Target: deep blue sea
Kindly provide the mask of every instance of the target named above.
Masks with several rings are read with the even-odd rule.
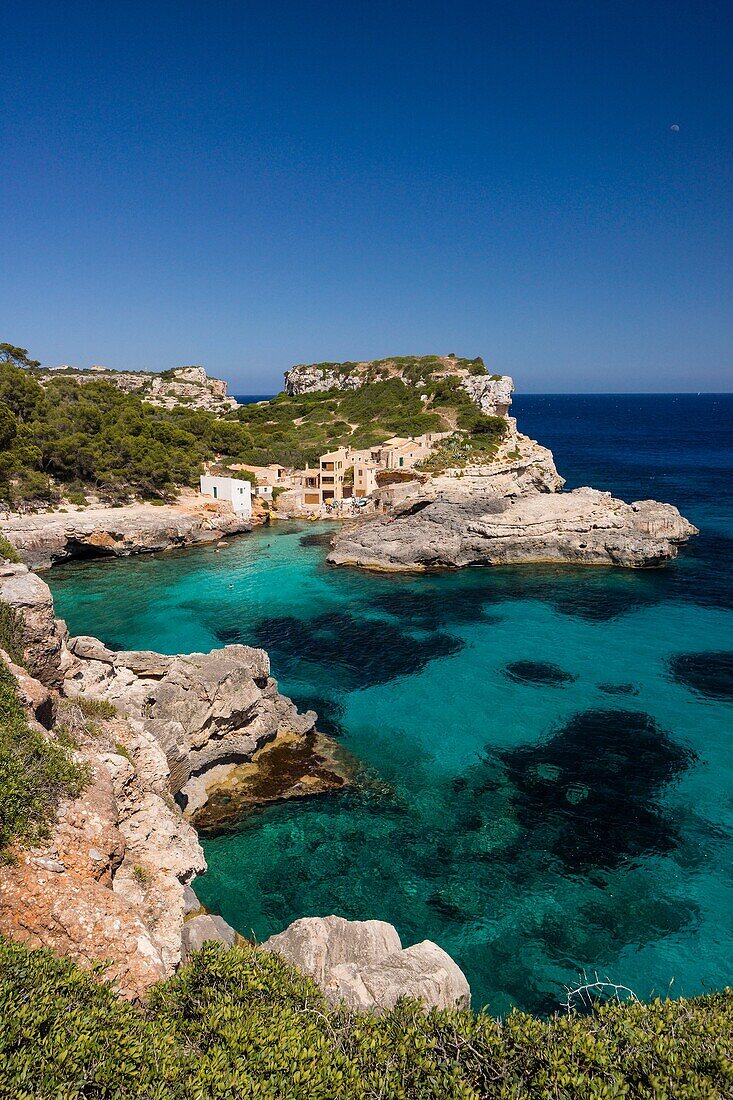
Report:
[[[75,563],[48,573],[57,606],[72,632],[94,634],[115,646],[189,652],[240,641],[266,647],[282,690],[320,713],[324,730],[337,736],[362,764],[357,783],[349,792],[251,813],[234,831],[204,841],[210,870],[195,886],[203,900],[246,934],[262,939],[300,916],[332,913],[394,922],[406,944],[428,937],[438,942],[465,968],[475,1003],[502,1015],[512,1006],[551,1012],[583,970],[631,987],[638,995],[691,994],[733,982],[733,395],[606,396],[518,396],[513,407],[521,430],[551,447],[570,488],[587,483],[630,500],[650,497],[673,502],[702,532],[667,569],[639,572],[600,568],[512,567],[413,577],[371,575],[325,566],[324,526],[277,525],[233,542],[219,554],[208,548],[120,561]]]

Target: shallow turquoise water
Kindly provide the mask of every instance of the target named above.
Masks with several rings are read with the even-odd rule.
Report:
[[[643,998],[657,992],[691,993],[730,982],[733,945],[733,755],[731,749],[730,449],[720,448],[721,429],[730,429],[730,405],[664,408],[657,424],[647,408],[634,470],[617,442],[633,418],[608,397],[577,415],[581,398],[526,402],[520,425],[554,447],[559,467],[578,484],[590,481],[632,497],[655,495],[675,502],[705,530],[696,547],[667,570],[645,573],[524,567],[412,578],[380,577],[327,568],[314,526],[260,530],[217,553],[210,548],[116,562],[77,563],[49,573],[58,611],[74,633],[93,633],[114,646],[196,651],[239,640],[267,647],[282,690],[319,711],[323,721],[364,764],[359,783],[350,793],[273,807],[246,818],[237,830],[204,842],[210,869],[196,891],[242,931],[264,938],[299,916],[335,912],[354,918],[378,917],[395,923],[405,943],[432,937],[454,956],[469,976],[475,1001],[501,1013],[513,1004],[544,1012],[555,1006],[583,968],[630,986]],[[701,668],[669,665],[675,655],[727,652]]]

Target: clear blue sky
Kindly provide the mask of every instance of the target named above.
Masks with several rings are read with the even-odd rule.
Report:
[[[716,390],[732,388],[733,5],[730,0],[582,0],[273,2],[234,0],[102,3],[8,0],[3,9],[0,340],[21,344],[44,362],[159,369],[194,362],[227,379],[234,393],[279,389],[282,371],[294,362],[429,353],[482,354],[492,369],[513,374],[521,391]]]

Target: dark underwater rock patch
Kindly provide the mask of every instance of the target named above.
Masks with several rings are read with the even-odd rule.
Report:
[[[573,682],[578,678],[563,670],[555,663],[548,662],[525,660],[521,660],[506,665],[503,671],[506,676],[515,682],[520,683],[544,686],[560,686],[567,683]]]
[[[447,591],[439,587],[431,588],[421,585],[419,590],[402,588],[380,593],[371,600],[371,606],[417,628],[433,631],[450,623],[465,623],[498,621],[498,617],[486,614],[485,605],[491,598],[490,593],[467,588]]]
[[[362,619],[347,613],[329,613],[307,620],[289,616],[268,618],[261,621],[256,630],[257,643],[271,653],[273,666],[279,669],[294,669],[300,661],[313,661],[328,675],[329,667],[347,681],[350,689],[366,687],[387,682],[395,678],[419,672],[432,660],[458,653],[464,644],[460,639],[444,633],[433,632],[418,639],[388,621]]]
[[[669,666],[674,680],[691,690],[711,699],[725,701],[733,701],[733,652],[720,651],[677,655],[669,660]]]
[[[663,791],[696,758],[691,751],[674,741],[648,714],[639,711],[592,709],[576,715],[546,741],[505,751],[499,755],[514,789],[513,800],[521,825],[530,835],[530,843],[551,853],[571,873],[597,868],[612,868],[646,854],[668,852],[676,847],[679,837],[677,823],[656,801]]]
[[[638,689],[633,683],[602,683],[598,685],[600,691],[613,696],[631,696],[638,695]]]
[[[217,640],[224,645],[239,644],[243,642],[243,635],[241,630],[236,627],[223,625],[225,626],[218,626],[213,628],[213,633]]]
[[[316,547],[322,547],[329,548],[333,534],[330,532],[313,532],[303,535],[299,539],[299,543],[303,548]]]

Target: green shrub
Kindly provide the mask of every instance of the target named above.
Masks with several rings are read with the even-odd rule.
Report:
[[[134,864],[132,872],[133,876],[138,885],[143,888],[149,885],[152,880],[152,874],[148,869],[138,864]]]
[[[118,712],[114,704],[105,699],[94,698],[82,695],[75,696],[73,701],[80,709],[84,717],[94,719],[110,719],[116,716]]]
[[[61,741],[46,738],[43,733],[30,726],[25,712],[18,699],[16,683],[7,667],[0,661],[0,858],[7,857],[10,844],[35,845],[48,836],[58,802],[62,797],[76,797],[89,779],[89,770],[72,759],[68,746]]]
[[[0,533],[0,558],[15,564],[20,563],[21,559],[16,549],[5,536]]]
[[[21,612],[0,601],[0,646],[9,656],[15,664],[22,665],[24,661],[24,646],[23,642],[24,622]]]
[[[245,945],[227,950],[209,943],[173,978],[153,989],[146,1005],[137,1008],[67,960],[0,940],[0,1094],[17,1100],[131,1098],[154,1100],[268,1098],[272,1100],[500,1100],[597,1100],[623,1097],[627,1100],[712,1100],[733,1094],[733,993],[729,991],[688,1000],[608,1004],[586,1015],[556,1016],[544,1021],[515,1011],[504,1022],[482,1013],[424,1011],[408,1000],[381,1017],[330,1009],[316,986],[276,956]]]

